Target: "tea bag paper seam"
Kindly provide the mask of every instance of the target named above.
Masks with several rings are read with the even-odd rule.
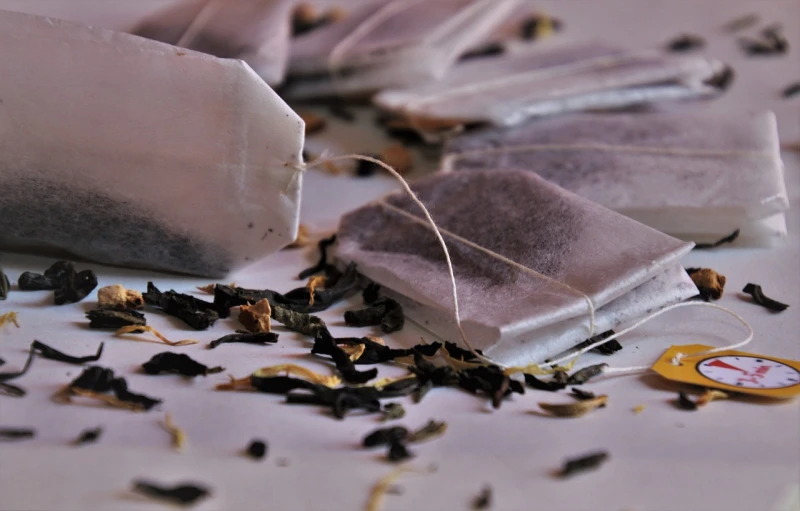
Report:
[[[589,333],[589,337],[595,336],[595,306],[590,296],[566,284],[551,278],[491,250],[438,226],[439,231],[445,235],[455,240],[482,252],[490,256],[508,264],[524,272],[541,278],[549,282],[564,288],[580,296],[586,301],[588,310],[590,316]],[[375,201],[375,203],[420,224],[430,227],[430,225],[422,219],[408,212],[394,206],[382,200]]]

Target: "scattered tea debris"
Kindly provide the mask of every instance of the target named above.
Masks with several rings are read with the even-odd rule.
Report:
[[[562,404],[539,403],[540,407],[552,415],[559,417],[580,417],[598,408],[605,407],[609,397],[605,395],[601,395],[590,399],[583,399],[574,403]]]
[[[146,303],[160,309],[167,314],[176,317],[184,322],[189,326],[197,330],[204,330],[210,327],[220,318],[215,309],[216,305],[186,294],[178,293],[173,290],[161,292],[152,282],[148,282],[147,291],[143,296]]]
[[[709,78],[701,82],[705,85],[716,88],[720,91],[725,91],[731,86],[735,79],[736,73],[733,67],[726,64],[722,69],[715,73]]]
[[[394,463],[398,463],[407,460],[415,456],[408,450],[406,445],[401,441],[395,441],[391,443],[387,452],[387,460]]]
[[[381,411],[382,416],[380,421],[387,421],[399,419],[403,418],[405,416],[406,412],[404,408],[401,403],[387,403]]]
[[[89,362],[95,362],[99,360],[102,354],[104,347],[104,343],[101,342],[95,355],[80,357],[71,356],[57,350],[37,340],[34,340],[31,346],[32,350],[40,356],[44,358],[72,364],[83,364]]]
[[[378,480],[378,481],[371,491],[368,502],[366,507],[366,511],[380,511],[382,502],[384,496],[393,485],[396,480],[403,474],[409,471],[409,469],[405,467],[399,467],[390,473]]]
[[[16,312],[11,311],[0,315],[0,327],[2,327],[8,323],[13,325],[17,328],[21,328],[17,320],[18,316]]]
[[[298,113],[305,125],[305,135],[308,136],[320,133],[324,130],[327,124],[325,118],[310,111],[300,111]]]
[[[754,302],[766,308],[776,312],[782,312],[790,306],[767,297],[763,293],[761,286],[756,284],[748,283],[743,289],[743,293],[749,294],[753,298]]]
[[[304,34],[331,23],[341,20],[347,16],[347,12],[340,7],[333,7],[323,14],[318,7],[308,2],[303,2],[296,6],[292,18],[292,36],[296,37]]]
[[[31,428],[12,428],[0,427],[0,439],[5,440],[12,440],[29,439],[35,437],[35,430]]]
[[[315,294],[314,294],[317,288],[325,288],[327,285],[327,280],[328,280],[326,276],[311,276],[306,284],[306,288],[308,292],[309,296],[309,305],[314,305]]]
[[[390,298],[383,297],[375,301],[368,307],[363,309],[357,310],[346,311],[344,315],[345,322],[349,326],[362,327],[380,325],[382,331],[386,333],[391,333],[402,329],[405,322],[405,318],[402,307],[398,302]]]
[[[173,421],[170,413],[168,411],[165,415],[165,420],[161,424],[164,428],[172,436],[172,443],[175,450],[181,451],[185,445],[186,441],[186,436],[185,431],[176,425]]]
[[[599,364],[591,365],[581,369],[570,375],[566,383],[569,385],[580,385],[599,375],[604,371],[608,364],[603,363]]]
[[[320,258],[317,264],[300,272],[297,279],[303,280],[317,273],[324,271],[328,265],[327,248],[336,243],[336,233],[330,237],[323,239],[318,242],[318,246],[320,253]]]
[[[241,330],[237,330],[235,334],[231,334],[224,336],[209,343],[209,349],[213,349],[221,344],[228,343],[244,343],[265,345],[271,343],[278,343],[278,334],[270,332],[264,332],[254,333]]]
[[[191,377],[202,375],[215,374],[224,371],[224,368],[219,366],[210,368],[203,364],[197,362],[187,355],[169,352],[163,352],[153,356],[150,360],[142,365],[143,371],[147,374],[153,375],[165,373],[174,373]]]
[[[8,383],[0,383],[0,392],[5,395],[12,397],[25,397],[26,393],[25,389],[15,385]]]
[[[131,326],[126,326],[119,329],[115,332],[115,336],[120,337],[125,334],[135,334],[147,332],[151,333],[162,342],[171,346],[180,346],[198,344],[198,340],[192,340],[170,341],[154,328],[150,326],[133,325]],[[130,339],[137,340],[141,340],[131,336]]]
[[[721,299],[726,281],[726,277],[709,268],[687,268],[686,271],[689,275],[697,287],[699,292],[699,297],[705,301],[716,300]]]
[[[260,300],[252,305],[241,305],[238,319],[247,330],[254,333],[271,332],[271,321],[270,323],[271,309],[269,300],[265,298]]]
[[[146,326],[146,319],[143,313],[133,310],[94,309],[87,312],[86,315],[90,322],[88,327],[96,329],[112,329],[117,330],[123,327],[130,326]]]
[[[635,415],[639,415],[640,414],[645,410],[646,406],[644,405],[637,405],[632,408],[632,410]]]
[[[473,499],[472,506],[472,510],[486,510],[491,508],[492,502],[492,487],[486,484],[482,489],[480,493]]]
[[[189,506],[201,499],[211,495],[211,493],[206,487],[194,484],[182,484],[174,486],[165,486],[155,483],[143,481],[135,481],[133,490],[146,496],[167,501],[176,504]]]
[[[583,389],[573,387],[571,390],[572,395],[577,399],[582,400],[588,400],[595,399],[596,397],[595,393],[589,391],[581,390]]]
[[[592,351],[605,355],[611,355],[622,349],[622,346],[615,338],[605,343],[597,346]],[[579,351],[590,345],[607,338],[615,334],[614,330],[609,330],[594,336],[580,343],[572,349],[576,351]]]
[[[255,439],[251,441],[246,450],[247,455],[256,460],[261,460],[266,456],[268,448],[267,443],[264,441],[259,439]]]
[[[104,428],[100,427],[95,428],[82,431],[80,435],[73,441],[73,445],[78,446],[97,442],[102,434]]]
[[[443,421],[436,421],[431,419],[424,426],[413,432],[408,436],[408,442],[411,443],[424,442],[442,436],[447,430],[447,423]]]
[[[458,60],[459,62],[463,62],[480,58],[495,56],[504,54],[506,51],[506,47],[504,43],[499,41],[493,41],[495,42],[490,42],[479,47],[471,50],[461,55]]]
[[[102,401],[114,407],[136,411],[146,411],[161,403],[161,400],[130,392],[127,386],[127,381],[121,377],[115,377],[114,371],[100,366],[89,366],[77,378],[56,394],[55,399],[60,402],[71,403],[71,396],[86,397]]]
[[[739,41],[741,47],[748,55],[753,56],[776,55],[784,54],[789,50],[789,45],[783,33],[781,25],[771,25],[762,30],[758,38],[740,38]]]
[[[796,82],[787,86],[782,92],[782,96],[785,98],[790,98],[799,94],[800,94],[800,82]],[[1,294],[2,296],[2,291],[0,291],[0,299],[2,299]],[[0,286],[2,285],[0,282]]]
[[[750,28],[757,24],[760,20],[760,16],[754,12],[734,19],[724,25],[723,30],[730,32],[736,32]]]
[[[362,443],[364,447],[369,448],[388,445],[394,442],[404,440],[409,436],[409,432],[407,428],[400,426],[377,429],[363,438]]]
[[[309,229],[305,224],[300,224],[298,227],[297,235],[294,240],[284,248],[289,249],[294,249],[301,248],[305,247],[311,243],[311,237]],[[230,287],[236,287],[235,285]]]
[[[0,300],[6,300],[9,292],[10,286],[9,280],[7,276],[3,271],[0,266]]]
[[[31,346],[27,360],[22,370],[15,372],[0,373],[0,387],[9,395],[16,397],[22,397],[26,394],[25,390],[7,382],[25,375],[30,368],[34,355],[34,351],[33,346]]]
[[[382,149],[380,157],[381,161],[394,168],[399,174],[404,175],[408,174],[413,169],[413,160],[411,152],[404,146],[400,144],[393,144]]]
[[[523,21],[520,27],[520,36],[523,40],[532,41],[538,40],[549,36],[558,31],[562,28],[563,23],[559,20],[543,14],[536,14]]]
[[[584,471],[598,468],[609,459],[609,453],[601,451],[577,458],[567,460],[560,473],[560,476],[565,478]]]
[[[326,328],[324,321],[319,317],[304,313],[293,311],[276,305],[272,307],[272,319],[281,324],[288,329],[302,334],[315,337],[320,330]]]
[[[365,371],[360,371],[356,369],[354,363],[344,351],[337,345],[335,340],[329,332],[325,329],[320,329],[317,333],[312,353],[328,355],[333,359],[337,369],[342,375],[345,381],[354,384],[364,384],[377,376],[377,369],[372,369]]]
[[[52,265],[42,274],[27,272],[22,273],[17,281],[20,289],[25,291],[48,290],[54,290],[54,300],[56,305],[79,302],[95,289],[97,285],[97,276],[92,270],[76,271],[72,263],[65,261],[58,261]]]
[[[706,406],[710,401],[721,399],[726,399],[729,397],[728,393],[715,389],[706,389],[705,391],[695,402],[698,407]]]
[[[699,36],[691,34],[681,34],[670,41],[667,45],[667,49],[672,52],[687,52],[699,49],[705,46],[705,40]]]
[[[680,408],[688,410],[697,410],[697,404],[693,401],[691,399],[685,392],[681,391],[679,394],[677,403]]]
[[[699,243],[695,244],[695,249],[710,249],[718,247],[724,244],[732,243],[737,240],[740,234],[740,229],[737,229],[730,234],[712,243]]]
[[[539,390],[548,391],[552,392],[564,389],[567,385],[565,381],[553,379],[546,381],[542,381],[531,374],[525,373],[524,375],[525,383],[532,388]]]
[[[98,290],[98,306],[102,309],[116,309],[120,310],[137,309],[141,309],[145,303],[141,293],[136,290],[126,289],[121,285],[117,284],[104,287]]]

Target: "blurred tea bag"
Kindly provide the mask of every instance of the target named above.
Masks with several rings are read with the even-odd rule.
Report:
[[[513,125],[530,118],[574,111],[619,109],[666,100],[713,97],[732,80],[731,70],[719,62],[694,55],[664,55],[656,51],[627,52],[597,41],[577,43],[545,43],[494,57],[466,61],[455,67],[449,75],[439,81],[405,89],[400,87],[382,91],[373,100],[381,108],[402,115],[423,134],[435,135],[435,130],[464,124],[487,123],[498,125]]]
[[[123,33],[43,17],[0,11],[0,250],[54,250],[105,263],[220,277],[283,247],[294,239],[298,226],[301,155],[304,129],[302,121],[243,61],[218,58]]]
[[[187,0],[171,6],[142,20],[132,32],[137,35],[223,58],[235,58],[245,60],[269,85],[277,85],[283,81],[288,63],[291,15],[295,0]]]
[[[521,0],[393,0],[388,2],[372,4],[350,13],[346,19],[323,27],[292,40],[290,72],[293,78],[282,92],[287,98],[301,99],[337,95],[364,95],[389,86],[409,86],[442,78],[462,53],[489,34],[491,30],[507,17]]]
[[[679,241],[564,190],[527,171],[476,171],[438,174],[417,181],[411,186],[430,210],[448,246],[455,271],[462,322],[470,343],[502,364],[521,365],[540,362],[606,330],[697,294],[696,289],[677,261],[692,249],[692,244]],[[447,340],[460,340],[453,319],[452,289],[441,247],[421,212],[406,195],[393,194],[343,216],[334,253],[341,263],[355,262],[364,276],[386,287],[387,295],[400,300],[408,318]]]
[[[764,244],[786,235],[784,213],[789,207],[779,147],[776,119],[772,112],[761,112],[754,115],[720,114],[699,107],[669,112],[598,114],[580,114],[537,120],[511,128],[492,128],[452,138],[446,147],[443,166],[447,170],[526,169],[575,193],[671,235],[697,242],[713,242],[739,229],[741,243]]]

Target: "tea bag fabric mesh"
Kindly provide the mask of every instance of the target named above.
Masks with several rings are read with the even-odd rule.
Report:
[[[744,238],[755,244],[761,239],[785,234],[785,224],[780,222],[789,205],[784,179],[775,115],[767,110],[750,115],[713,113],[701,107],[670,112],[599,114],[580,114],[537,120],[507,129],[492,128],[452,138],[445,147],[443,168],[449,170],[527,169],[579,195],[668,233],[697,241],[717,239],[739,228]]]
[[[283,81],[288,64],[291,16],[294,0],[189,0],[156,13],[141,21],[133,32],[137,35],[224,58],[236,58],[244,60],[269,84],[276,85]]]
[[[283,247],[295,238],[298,226],[301,156],[304,126],[301,119],[242,61],[218,58],[123,33],[53,19],[0,11],[0,88],[3,92],[0,107],[0,241],[1,249],[51,248],[100,262],[220,277]]]
[[[530,173],[522,171],[495,172],[477,171],[434,175],[416,182],[412,187],[431,212],[449,247],[458,286],[462,323],[473,346],[491,353],[505,353],[506,360],[531,359],[560,352],[589,337],[590,309],[597,310],[659,276],[674,264],[693,247],[574,195]],[[453,317],[451,285],[442,251],[428,223],[407,197],[394,194],[342,217],[336,248],[336,258],[344,263],[355,262],[362,274],[413,303],[406,315],[430,330],[458,341],[445,329],[425,321],[425,317]],[[655,308],[675,300],[675,296],[655,294],[644,302]],[[573,328],[574,334],[553,343],[553,332]]]
[[[300,76],[288,84],[284,93],[288,97],[297,99],[340,94],[365,94],[390,86],[408,86],[441,78],[461,54],[503,20],[520,0],[395,0],[387,3],[368,6],[354,13],[350,19],[321,28],[298,38],[293,42],[291,73]]]

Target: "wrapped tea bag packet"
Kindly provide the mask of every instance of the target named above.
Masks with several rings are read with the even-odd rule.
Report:
[[[285,97],[298,99],[328,96],[339,94],[352,95],[367,94],[389,86],[409,86],[441,78],[461,54],[485,37],[511,13],[521,0],[393,0],[389,2],[371,4],[353,12],[345,20],[326,26],[294,39],[292,43],[290,73],[294,77],[282,92]]]
[[[283,247],[295,238],[298,226],[301,154],[304,132],[302,120],[242,61],[221,59],[131,35],[43,17],[0,11],[0,249],[56,249],[101,262],[219,277]]]
[[[784,179],[775,116],[770,112],[761,112],[754,115],[720,114],[700,107],[670,112],[599,114],[580,114],[537,120],[511,128],[492,128],[452,138],[445,147],[443,169],[449,170],[527,169],[575,193],[671,235],[698,242],[712,242],[740,229],[742,243],[763,244],[786,235],[784,213],[789,205]]]
[[[406,89],[396,88],[382,91],[373,100],[378,106],[407,118],[411,124],[423,133],[444,127],[478,123],[491,123],[497,125],[513,125],[529,118],[579,110],[614,109],[672,99],[683,99],[715,96],[726,84],[726,68],[722,63],[696,55],[675,56],[653,51],[626,52],[598,41],[575,43],[542,43],[494,57],[470,60],[457,65],[443,80]]]
[[[515,365],[538,363],[624,321],[634,319],[697,294],[696,288],[677,262],[693,247],[566,191],[527,171],[479,171],[437,174],[415,182],[412,187],[431,213],[449,248],[457,283],[462,324],[472,345],[500,363]],[[384,286],[388,295],[401,301],[407,317],[443,338],[459,341],[453,313],[452,289],[442,249],[424,216],[406,195],[392,194],[342,217],[334,254],[341,263],[356,262],[362,275]]]
[[[244,60],[270,85],[277,85],[283,81],[288,63],[291,17],[294,0],[189,0],[171,6],[144,19],[133,30],[134,34],[223,58],[238,58]]]

